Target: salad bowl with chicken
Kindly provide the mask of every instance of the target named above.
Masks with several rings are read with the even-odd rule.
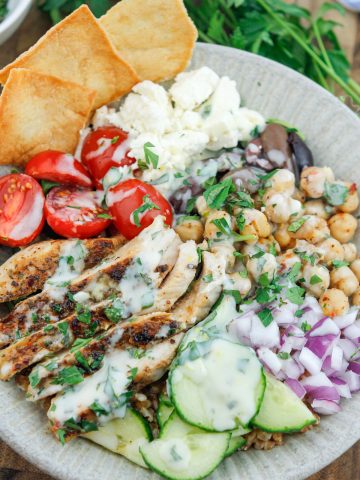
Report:
[[[318,437],[320,448],[332,432],[345,432],[341,447],[317,461],[321,467],[357,439],[360,379],[360,263],[356,241],[358,199],[356,170],[338,167],[339,153],[348,167],[360,153],[354,134],[360,122],[329,95],[285,69],[245,54],[238,68],[231,50],[198,46],[192,65],[186,70],[192,56],[197,33],[180,0],[156,1],[123,0],[98,21],[84,5],[51,30],[31,49],[1,71],[0,124],[7,138],[0,143],[0,243],[7,260],[0,266],[0,380],[0,405],[5,405],[2,429],[5,438],[21,449],[19,430],[34,432],[33,453],[23,452],[58,478],[111,478],[119,467],[124,478],[150,478],[146,469],[171,480],[190,480],[225,474],[230,478],[260,478],[261,468],[270,468],[276,478],[303,478],[315,470],[308,444]],[[334,147],[331,130],[314,141],[332,101],[336,125],[350,126]],[[302,462],[280,465],[262,450],[290,453],[298,448],[305,453]],[[317,122],[308,125],[302,116],[305,109],[318,112]],[[18,428],[13,426],[15,411],[26,415]],[[281,81],[288,74],[289,89],[283,93]],[[69,51],[68,39],[75,39],[79,48]],[[348,427],[339,429],[336,418],[343,418]],[[246,106],[240,92],[247,83]],[[144,36],[136,34],[141,24]]]

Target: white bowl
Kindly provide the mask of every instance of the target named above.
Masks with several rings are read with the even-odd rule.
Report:
[[[28,13],[30,9],[32,4],[32,0],[9,0],[8,5],[8,13],[4,19],[0,23],[0,45],[4,43],[19,27],[25,18]]]
[[[332,166],[338,178],[360,183],[360,119],[336,98],[308,79],[281,65],[258,56],[237,50],[218,46],[198,44],[192,62],[194,69],[206,64],[222,75],[227,75],[237,82],[243,104],[260,112],[266,117],[277,117],[295,125],[303,131],[312,150],[317,164]],[[160,480],[159,476],[134,465],[125,459],[83,439],[72,442],[63,447],[48,432],[46,415],[40,406],[26,401],[23,394],[11,383],[0,383],[0,437],[30,461],[53,476],[62,480]],[[329,417],[322,417],[320,426],[304,434],[290,435],[285,438],[284,446],[268,451],[258,451],[238,452],[227,459],[211,476],[211,480],[262,480],[267,477],[276,480],[302,480],[329,464],[360,439],[360,394],[355,394],[351,400],[342,401],[342,412]],[[356,242],[360,248],[359,235]]]

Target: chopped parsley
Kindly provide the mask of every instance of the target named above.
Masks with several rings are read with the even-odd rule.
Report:
[[[149,195],[145,195],[143,198],[143,202],[141,206],[134,210],[132,214],[134,223],[137,227],[141,227],[140,218],[140,214],[142,214],[146,212],[154,209],[156,210],[160,210],[160,207],[152,202]]]
[[[30,385],[33,389],[34,388],[39,384],[41,379],[40,378],[38,370],[36,369],[31,372],[28,378],[29,378]]]
[[[277,355],[280,359],[285,360],[289,359],[290,358],[290,354],[286,352],[279,352]]]
[[[291,281],[295,281],[297,279],[299,272],[300,274],[301,266],[302,266],[300,262],[296,262],[292,267],[288,276],[288,277]]]
[[[240,304],[242,300],[240,292],[237,290],[225,290],[222,292],[226,295],[231,295],[234,299],[236,303],[236,304]]]
[[[65,439],[66,431],[62,429],[58,429],[56,432],[56,435],[59,440],[63,446],[64,444],[65,446]]]
[[[306,218],[301,218],[298,220],[293,222],[289,225],[288,230],[290,232],[297,232],[306,221]]]
[[[332,263],[333,267],[337,269],[338,268],[345,266],[349,266],[349,262],[338,260],[333,260]]]
[[[327,202],[328,203],[333,206],[339,206],[344,204],[349,193],[348,187],[339,183],[333,183],[325,182],[324,191],[324,197]]]
[[[215,219],[210,223],[212,223],[216,226],[219,231],[225,235],[226,235],[230,236],[232,232],[231,228],[226,219],[224,218],[218,218],[220,219]]]
[[[113,219],[112,215],[111,215],[107,213],[99,213],[101,214],[97,214],[97,218],[106,219],[112,220]]]
[[[322,279],[317,275],[312,275],[310,279],[310,285],[315,285],[322,282]]]
[[[106,316],[110,321],[114,323],[118,323],[124,316],[124,312],[122,302],[118,300],[115,300],[113,304],[109,307],[105,308],[104,312]]]
[[[60,385],[74,385],[78,384],[82,382],[84,378],[82,374],[79,369],[75,366],[70,366],[72,367],[67,367],[63,369],[59,372],[58,376],[53,379],[51,383],[53,384]]]
[[[116,136],[111,139],[111,143],[112,145],[118,142],[119,138],[119,136]]]
[[[230,193],[235,191],[235,187],[233,183],[231,178],[228,178],[217,184],[211,186],[205,190],[203,194],[209,208],[214,209],[220,209],[225,203],[227,198]]]
[[[108,415],[109,413],[108,411],[97,402],[94,402],[91,406],[90,404],[90,409],[98,416],[104,415]]]
[[[156,153],[151,150],[152,149],[156,147],[152,144],[153,143],[148,142],[144,144],[144,149],[145,163],[148,169],[151,165],[155,170],[158,167],[159,157]]]
[[[305,289],[302,288],[298,286],[295,286],[288,289],[286,294],[289,301],[298,305],[300,305],[304,302]]]
[[[206,283],[209,283],[213,281],[213,276],[210,272],[210,274],[208,274],[203,277],[203,281]]]
[[[257,313],[257,315],[265,327],[269,326],[273,320],[273,316],[271,310],[268,308],[264,308],[263,310]]]
[[[301,328],[305,333],[312,329],[311,325],[306,322],[304,322],[301,324]]]
[[[243,232],[242,231],[244,228],[246,223],[246,219],[244,215],[242,213],[235,217],[236,224],[238,228],[239,232]]]

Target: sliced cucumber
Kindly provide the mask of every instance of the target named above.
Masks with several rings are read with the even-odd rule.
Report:
[[[236,429],[239,425],[246,426],[258,412],[261,404],[265,388],[265,378],[262,367],[253,350],[247,347],[219,338],[199,343],[192,340],[175,361],[169,375],[168,383],[170,398],[180,416],[184,421],[209,431],[223,431]]]
[[[243,437],[239,436],[234,436],[236,437],[231,436],[231,437],[228,448],[225,454],[225,457],[227,457],[233,454],[234,453],[246,444],[246,440]]]
[[[164,396],[160,396],[159,401],[159,405],[157,411],[157,418],[158,424],[161,430],[174,410],[174,407],[171,402],[168,398]]]
[[[258,414],[252,422],[253,425],[265,431],[272,432],[277,432],[288,433],[297,432],[303,429],[303,428],[316,422],[316,418],[297,395],[288,387],[282,382],[267,373],[267,384],[262,405]]]
[[[180,417],[173,411],[158,439],[139,448],[146,464],[153,470],[159,474],[171,480],[199,480],[209,475],[220,463],[224,458],[229,445],[230,433],[209,433],[187,424],[180,419]]]
[[[114,452],[122,455],[138,465],[147,468],[139,451],[139,447],[149,443],[152,438],[151,430],[147,420],[136,411],[128,407],[125,417],[112,420],[99,428],[99,430],[87,433],[82,436]]]

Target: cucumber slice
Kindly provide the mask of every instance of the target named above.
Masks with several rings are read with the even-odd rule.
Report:
[[[305,427],[316,422],[316,418],[297,395],[288,387],[282,382],[267,373],[267,384],[262,405],[258,414],[252,422],[253,425],[267,432],[291,433],[300,431]]]
[[[239,436],[234,436],[236,437],[231,436],[231,437],[228,448],[225,454],[225,457],[227,457],[233,454],[234,453],[246,444],[246,440],[243,437]]]
[[[157,411],[157,419],[160,430],[162,430],[165,424],[174,410],[174,407],[171,402],[167,397],[161,396],[159,399],[159,405]]]
[[[236,429],[239,425],[246,426],[258,412],[261,404],[265,388],[265,378],[262,367],[254,351],[247,347],[220,338],[216,338],[210,341],[199,343],[192,341],[176,360],[170,372],[168,382],[170,398],[180,417],[186,422],[208,431],[223,431]]]
[[[183,422],[175,412],[173,412],[166,424],[160,436],[160,438],[139,448],[146,464],[153,470],[159,474],[171,480],[200,480],[207,476],[218,466],[225,456],[229,443],[230,437],[230,433],[209,433],[187,424]]]
[[[133,462],[143,467],[147,468],[139,451],[139,447],[149,443],[152,438],[151,430],[147,420],[136,411],[130,408],[127,408],[125,417],[112,420],[99,428],[99,430],[87,433],[82,436],[118,454],[122,455]]]

